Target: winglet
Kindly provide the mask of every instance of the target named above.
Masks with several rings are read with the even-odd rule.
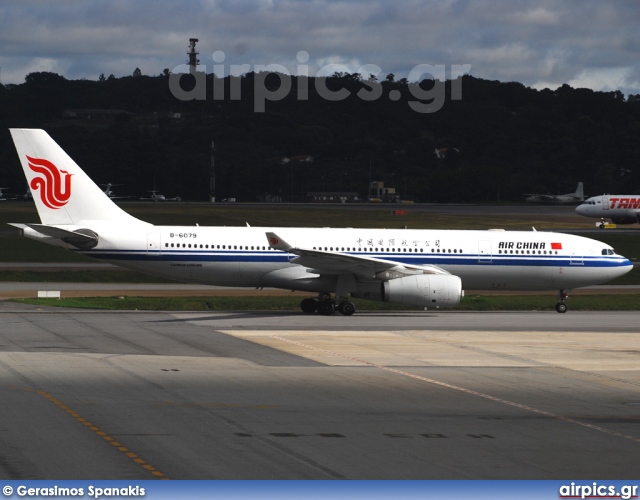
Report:
[[[267,232],[266,235],[270,247],[279,250],[288,250],[292,248],[289,244],[273,232]]]

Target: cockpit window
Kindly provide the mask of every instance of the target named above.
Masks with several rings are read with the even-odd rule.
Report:
[[[602,251],[602,255],[615,255],[615,253],[613,249],[603,249]]]

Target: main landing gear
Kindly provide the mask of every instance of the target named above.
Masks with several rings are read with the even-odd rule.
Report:
[[[347,316],[353,315],[355,311],[355,305],[346,298],[338,299],[332,299],[330,295],[326,294],[319,294],[318,299],[306,298],[301,301],[300,306],[301,310],[308,315],[317,311],[319,314],[329,316],[333,314],[337,311],[341,314]]]
[[[566,298],[567,300],[570,290],[568,289],[563,289],[559,291],[559,298],[555,308],[558,313],[566,313],[568,309],[568,307],[566,303]]]

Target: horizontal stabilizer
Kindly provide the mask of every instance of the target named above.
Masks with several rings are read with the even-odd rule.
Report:
[[[23,224],[9,223],[13,226],[23,230],[29,228],[43,235],[62,240],[62,241],[78,248],[87,249],[95,247],[98,242],[98,236],[96,233],[89,229],[82,228],[74,231],[70,231],[53,226],[38,224]]]

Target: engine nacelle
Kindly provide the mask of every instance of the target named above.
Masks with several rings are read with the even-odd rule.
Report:
[[[423,274],[404,277],[383,282],[381,286],[382,301],[425,307],[454,307],[458,305],[463,294],[461,279],[457,276],[446,274]]]

